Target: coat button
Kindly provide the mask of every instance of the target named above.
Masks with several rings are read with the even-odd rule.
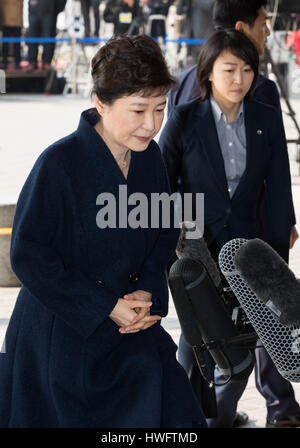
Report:
[[[227,214],[230,214],[231,210],[231,208],[226,208],[225,211]]]
[[[226,228],[228,227],[228,224],[226,222],[223,227]]]
[[[104,281],[100,280],[98,280],[98,282],[101,286],[105,286],[105,285]]]
[[[131,283],[135,283],[139,280],[140,276],[140,273],[134,272],[135,273],[131,273],[129,276],[129,279]]]

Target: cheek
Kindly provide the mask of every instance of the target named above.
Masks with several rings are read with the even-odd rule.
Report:
[[[254,39],[256,42],[258,46],[259,44],[259,47],[264,39],[264,30],[257,30],[254,34]]]
[[[164,114],[162,114],[162,115],[156,118],[155,121],[155,128],[157,132],[159,131],[163,123],[164,119]]]
[[[123,132],[128,135],[129,135],[135,132],[140,126],[140,121],[139,116],[132,115],[128,113],[124,118],[123,116],[122,126]]]
[[[254,78],[254,74],[251,74],[247,80],[248,84],[248,85],[249,90],[251,86]]]
[[[229,77],[226,73],[221,75],[221,74],[214,77],[213,83],[212,83],[217,90],[223,90],[229,83],[230,85],[230,75]]]

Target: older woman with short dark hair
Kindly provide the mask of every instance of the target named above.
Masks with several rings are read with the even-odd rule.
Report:
[[[168,291],[165,274],[166,265],[176,245],[179,232],[174,223],[165,229],[161,225],[151,228],[150,201],[152,193],[169,193],[167,177],[158,146],[153,140],[163,121],[167,90],[173,81],[168,71],[158,45],[148,36],[113,38],[97,52],[92,62],[95,108],[83,112],[78,128],[75,132],[50,146],[38,158],[23,188],[17,205],[13,229],[11,255],[13,269],[23,284],[7,330],[4,352],[0,354],[0,427],[88,427],[107,428],[199,426],[206,424],[183,368],[176,361],[176,346],[159,322],[168,312]],[[137,205],[137,197],[147,201],[142,208]]]

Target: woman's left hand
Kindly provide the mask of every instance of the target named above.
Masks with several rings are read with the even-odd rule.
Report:
[[[124,326],[119,329],[120,333],[134,333],[148,328],[157,323],[162,317],[158,315],[150,315],[150,308],[135,308],[137,315],[133,321],[129,326]],[[124,295],[122,299],[129,300],[134,300],[151,301],[152,294],[146,291],[142,290],[138,290],[131,293]]]
[[[295,226],[294,225],[291,229],[290,239],[290,243],[289,248],[292,249],[295,243],[299,236],[297,230]]]

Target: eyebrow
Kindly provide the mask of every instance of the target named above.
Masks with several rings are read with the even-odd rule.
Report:
[[[226,65],[237,66],[237,64],[232,62],[223,62],[223,65]],[[247,64],[244,60],[244,65],[250,65],[248,62]]]
[[[131,106],[138,106],[143,107],[147,106],[147,103],[140,103],[136,102],[138,103],[131,103]],[[159,103],[156,107],[159,106],[168,104],[167,103],[167,101],[162,101],[164,102]]]

